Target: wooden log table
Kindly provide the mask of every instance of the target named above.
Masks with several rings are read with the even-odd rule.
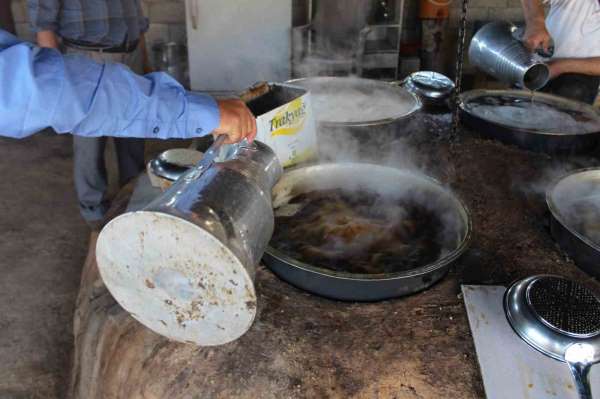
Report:
[[[199,347],[171,342],[149,330],[129,316],[114,300],[101,281],[94,256],[95,236],[91,239],[89,255],[84,267],[75,317],[75,352],[70,391],[72,399],[297,398],[479,398],[485,396],[460,289],[461,283],[507,284],[514,279],[537,273],[557,273],[592,284],[597,284],[580,271],[559,251],[548,232],[546,211],[541,189],[545,180],[553,176],[556,163],[546,156],[535,154],[466,135],[460,142],[452,145],[431,139],[409,144],[418,151],[412,162],[450,185],[467,204],[473,217],[474,237],[470,250],[441,282],[424,292],[408,297],[376,303],[360,304],[337,302],[305,293],[280,280],[264,267],[259,268],[256,278],[259,308],[256,320],[251,329],[237,341],[218,347]],[[406,142],[399,141],[396,148],[405,157]],[[574,164],[590,165],[594,160],[574,159]],[[121,206],[128,197],[129,188],[122,193]]]

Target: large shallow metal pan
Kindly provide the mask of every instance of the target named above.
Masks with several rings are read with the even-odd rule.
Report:
[[[471,105],[483,101],[507,101],[511,100],[518,101],[531,101],[531,92],[522,90],[472,90],[460,95],[460,107],[462,119],[465,124],[483,136],[501,141],[507,144],[516,145],[525,149],[552,154],[561,153],[582,153],[594,150],[600,141],[600,128],[582,133],[574,133],[558,129],[544,130],[533,128],[525,128],[507,123],[501,123],[486,118],[472,109]],[[600,111],[587,104],[561,97],[543,93],[535,93],[534,102],[540,103],[598,120],[600,127]]]
[[[589,237],[581,226],[580,219],[584,217],[581,213],[581,205],[587,202],[595,205],[600,210],[600,168],[591,168],[576,171],[561,178],[548,189],[546,195],[547,204],[551,214],[551,234],[561,247],[574,261],[578,267],[594,277],[600,277],[600,245]],[[599,220],[589,220],[589,223],[597,222],[600,226],[600,211],[596,214]]]
[[[422,105],[418,97],[406,89],[392,83],[375,80],[352,77],[312,77],[292,80],[288,83],[303,87],[310,91],[315,117],[321,129],[342,128],[373,132],[382,129],[394,128],[403,123],[421,109]]]
[[[434,179],[410,171],[370,164],[358,163],[332,163],[304,167],[288,171],[274,188],[273,197],[275,207],[302,192],[320,189],[360,187],[364,189],[383,190],[418,190],[430,205],[440,206],[446,224],[453,227],[447,230],[448,235],[453,242],[453,249],[441,256],[436,262],[408,271],[386,274],[358,274],[339,272],[308,264],[293,258],[269,245],[263,257],[265,264],[278,276],[289,283],[307,291],[330,298],[351,301],[374,301],[411,294],[425,289],[441,279],[447,272],[451,264],[460,257],[467,248],[471,237],[471,221],[466,207],[458,198]]]

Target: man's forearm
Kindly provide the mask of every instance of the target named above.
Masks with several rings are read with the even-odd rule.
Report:
[[[544,8],[541,0],[521,0],[522,5],[524,14],[525,21],[527,25],[534,24],[544,24],[545,15],[544,14]]]
[[[551,62],[550,66],[552,77],[555,77],[567,73],[573,73],[594,76],[600,76],[600,57],[593,57],[589,58],[574,58],[556,59]]]
[[[59,44],[57,35],[52,31],[49,30],[45,31],[41,31],[36,34],[36,38],[38,46],[45,48],[58,48]]]
[[[58,133],[70,132],[84,136],[107,136],[153,138],[189,138],[208,134],[220,125],[220,112],[215,100],[208,96],[186,92],[180,84],[166,74],[156,73],[143,77],[136,75],[123,65],[113,63],[99,64],[85,57],[64,57],[56,50],[35,48],[0,29],[0,131],[0,135],[12,137],[24,137],[50,126]]]

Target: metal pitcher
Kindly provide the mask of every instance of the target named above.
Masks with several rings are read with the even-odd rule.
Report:
[[[507,83],[531,90],[538,90],[545,86],[549,79],[549,68],[536,52],[530,52],[518,38],[521,29],[508,22],[497,21],[487,24],[477,31],[470,44],[469,51],[469,62],[476,66],[497,79]]]
[[[201,345],[219,345],[235,340],[249,329],[255,316],[257,304],[253,281],[255,270],[273,233],[274,221],[271,200],[271,190],[283,172],[275,153],[266,145],[256,142],[251,145],[231,146],[208,168],[200,173],[195,167],[177,180],[174,185],[141,211],[127,213],[111,221],[101,232],[97,246],[97,261],[102,278],[114,298],[136,319],[154,331],[173,340]]]

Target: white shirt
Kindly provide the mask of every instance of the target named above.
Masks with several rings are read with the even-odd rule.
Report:
[[[600,56],[600,0],[549,0],[551,7],[546,19],[546,26],[555,43],[554,58],[581,58],[596,57]]]

